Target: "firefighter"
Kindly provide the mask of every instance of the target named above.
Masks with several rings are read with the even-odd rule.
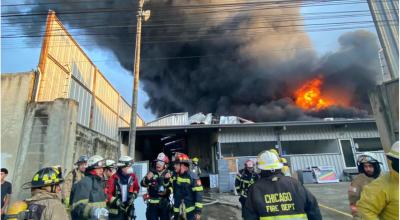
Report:
[[[360,198],[362,190],[363,190],[364,186],[370,183],[375,179],[379,177],[381,170],[380,163],[372,153],[364,153],[358,157],[357,162],[358,172],[361,173],[357,175],[351,183],[348,190],[348,196],[350,208],[355,219],[360,217],[357,214],[356,203]]]
[[[36,172],[32,179],[32,181],[24,185],[23,189],[31,189],[32,197],[27,199],[24,201],[18,201],[10,206],[6,215],[6,219],[32,219],[55,220],[68,220],[69,217],[65,207],[61,201],[61,188],[60,184],[64,181],[62,177],[61,167],[57,166],[58,167],[49,167],[43,168]]]
[[[280,160],[280,161],[283,165],[282,172],[285,176],[291,176],[290,169],[288,165],[288,162],[286,158],[281,157]]]
[[[169,161],[168,157],[163,153],[159,153],[156,160],[155,169],[150,169],[150,170],[141,182],[141,186],[148,189],[148,194],[146,216],[147,220],[170,220],[170,211],[171,209],[169,199],[170,194],[173,192],[172,185],[170,181],[171,177],[171,172],[167,168]]]
[[[200,176],[202,172],[201,173],[201,168],[199,166],[199,158],[195,157],[192,160],[192,162],[191,171],[197,175],[198,176]]]
[[[173,210],[175,219],[199,220],[201,216],[201,211],[203,207],[202,200],[203,187],[200,180],[198,176],[194,174],[190,171],[190,159],[186,154],[180,153],[176,157],[174,166],[176,174],[175,178],[173,180],[173,189],[174,205]]]
[[[117,220],[121,219],[135,219],[135,215],[134,202],[137,197],[139,191],[139,187],[138,180],[136,176],[133,171],[132,164],[133,166],[133,159],[128,156],[121,156],[118,161],[117,166],[117,171],[107,182],[106,188],[107,196],[107,203],[110,211],[109,220],[113,219]]]
[[[105,161],[104,176],[104,180],[106,181],[113,175],[116,173],[116,162],[114,160],[108,159]]]
[[[71,171],[66,175],[64,183],[62,187],[63,201],[64,203],[68,208],[71,204],[70,197],[72,189],[74,184],[78,182],[85,176],[85,172],[87,164],[88,156],[84,155],[81,155],[75,164],[76,168]]]
[[[256,182],[249,190],[245,206],[248,210],[248,215],[244,216],[246,220],[271,219],[301,219],[318,220],[322,218],[316,199],[309,191],[296,180],[291,177],[285,176],[283,175],[281,170],[283,165],[275,154],[269,151],[264,151],[257,157],[257,166],[261,171],[261,179]]]
[[[83,219],[103,219],[107,218],[108,214],[106,203],[106,195],[104,191],[104,182],[103,182],[105,162],[104,158],[98,155],[94,155],[88,159],[88,164],[87,168],[85,172],[85,177],[82,178],[82,180],[75,184],[71,195],[72,203],[72,219],[76,220]]]
[[[356,204],[358,214],[360,215],[362,219],[377,219],[388,220],[399,219],[399,142],[395,142],[391,148],[390,152],[387,153],[387,157],[391,164],[392,169],[387,173],[381,176],[364,187],[363,191],[362,191],[360,200]]]
[[[235,186],[237,193],[240,195],[239,200],[240,204],[241,202],[242,210],[242,217],[244,218],[245,215],[247,210],[246,210],[245,206],[247,195],[248,190],[252,184],[253,185],[259,178],[259,175],[255,172],[254,167],[254,162],[251,160],[247,160],[244,164],[245,168],[239,171],[239,172],[236,176],[235,182]]]

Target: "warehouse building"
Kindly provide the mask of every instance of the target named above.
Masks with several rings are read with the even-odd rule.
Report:
[[[374,119],[361,119],[304,121],[284,122],[252,123],[248,122],[242,123],[238,120],[237,124],[191,124],[187,113],[179,113],[166,116],[149,123],[145,126],[137,129],[137,140],[136,147],[140,155],[139,159],[149,161],[155,158],[158,152],[163,151],[171,156],[176,151],[188,153],[192,157],[200,157],[200,166],[204,172],[203,178],[207,178],[211,174],[218,174],[218,186],[221,191],[228,191],[232,189],[235,173],[242,168],[244,161],[250,158],[254,159],[258,153],[264,150],[275,148],[288,160],[292,173],[296,177],[297,171],[316,166],[329,166],[333,167],[337,177],[342,180],[346,180],[346,173],[356,170],[356,157],[364,152],[374,152],[383,164],[383,169],[388,170],[378,131]],[[129,128],[120,128],[121,141],[124,146],[128,143]]]

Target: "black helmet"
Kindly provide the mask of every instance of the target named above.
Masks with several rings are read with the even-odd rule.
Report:
[[[32,179],[32,181],[26,184],[24,184],[23,188],[27,189],[28,188],[40,188],[40,187],[56,185],[62,183],[64,180],[62,176],[62,171],[60,166],[55,166],[53,167],[49,167],[43,168],[36,172]]]
[[[81,155],[75,164],[77,165],[82,163],[86,163],[88,160],[89,159],[87,155]]]

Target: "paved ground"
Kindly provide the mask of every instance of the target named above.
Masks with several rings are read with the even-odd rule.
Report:
[[[320,205],[320,209],[324,219],[330,220],[336,219],[334,220],[341,219],[352,219],[350,210],[348,205],[347,190],[350,183],[348,182],[340,182],[342,183],[326,184],[309,184],[305,185],[314,195],[317,199]]]
[[[350,211],[348,206],[347,191],[349,183],[345,182],[344,183],[326,184],[309,184],[305,185],[316,197],[320,205],[320,209],[324,220],[344,220],[351,219]],[[238,197],[227,193],[205,193],[204,198],[205,205],[203,211],[202,219],[213,220],[241,220],[241,215],[240,204],[238,201]],[[137,219],[140,220],[145,219],[145,212],[146,206],[141,197],[135,201]]]

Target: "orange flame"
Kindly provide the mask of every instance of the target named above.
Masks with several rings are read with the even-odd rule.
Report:
[[[308,110],[320,110],[328,107],[334,104],[334,101],[327,99],[329,98],[322,97],[321,90],[321,88],[323,84],[323,79],[320,77],[307,82],[298,89],[295,92],[295,101],[296,105],[303,109]]]

